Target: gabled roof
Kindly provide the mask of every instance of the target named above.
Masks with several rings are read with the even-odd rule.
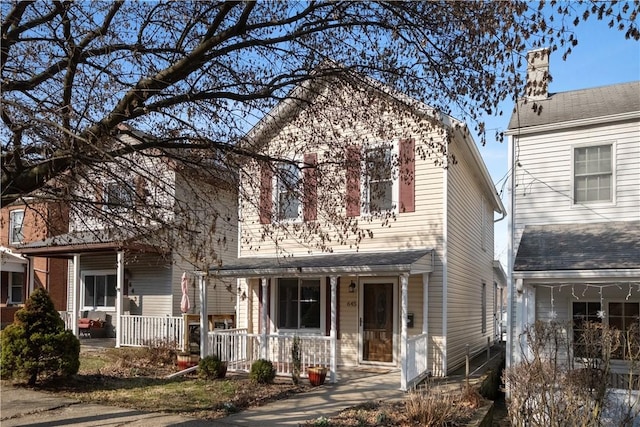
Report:
[[[515,110],[511,117],[508,127],[508,134],[514,134],[513,130],[582,120],[623,115],[630,113],[640,113],[640,80],[621,84],[555,93],[549,95],[547,99],[532,101],[519,100]],[[534,112],[534,104],[537,110]]]
[[[566,224],[526,226],[521,239],[514,265],[514,271],[602,270],[607,269],[640,269],[640,221],[621,221],[615,222],[584,224]]]
[[[492,204],[495,212],[505,213],[505,209],[497,192],[487,168],[468,128],[464,122],[442,113],[423,102],[409,96],[384,83],[364,75],[359,74],[349,70],[340,70],[339,66],[333,65],[332,74],[303,82],[292,89],[285,99],[272,108],[248,133],[242,142],[254,147],[258,147],[275,134],[283,125],[293,118],[305,103],[311,103],[319,94],[323,86],[328,84],[330,78],[338,78],[366,88],[390,99],[410,110],[417,116],[425,120],[438,123],[443,127],[452,131],[453,135],[464,144],[473,159],[472,163],[476,169],[486,191],[492,195]]]
[[[240,258],[229,262],[220,267],[211,267],[210,272],[215,275],[222,277],[255,277],[297,275],[324,275],[356,273],[374,273],[378,272],[391,273],[409,273],[416,274],[433,271],[433,249],[416,249],[403,251],[383,252],[335,253],[321,255],[294,257],[254,257]]]

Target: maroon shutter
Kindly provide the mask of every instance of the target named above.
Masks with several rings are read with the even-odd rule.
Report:
[[[399,148],[399,160],[400,180],[399,184],[400,212],[415,212],[415,206],[415,143],[413,139],[405,139],[400,141]]]
[[[331,290],[330,277],[326,277],[326,286],[325,325],[325,335],[328,336],[330,335],[331,321]],[[337,294],[336,292],[337,299],[336,303],[337,307],[336,314],[336,330],[337,338],[340,339],[340,277],[337,277]]]
[[[145,206],[146,202],[146,196],[147,192],[146,187],[146,180],[142,176],[138,175],[134,177],[135,191],[136,192],[135,205],[136,207],[140,207]]]
[[[317,171],[315,167],[317,164],[317,153],[304,154],[304,161],[305,165],[303,179],[303,188],[304,192],[303,203],[303,217],[304,221],[315,221],[317,218]]]
[[[260,198],[259,203],[259,215],[261,224],[266,224],[271,223],[272,207],[273,200],[272,199],[272,184],[273,172],[268,163],[263,163],[261,167]]]
[[[95,189],[96,195],[96,206],[97,210],[101,210],[103,209],[104,197],[105,196],[104,191],[105,193],[104,185],[100,182],[99,181],[96,185]]]
[[[355,217],[360,215],[360,176],[361,172],[360,159],[360,146],[351,146],[347,148],[346,155],[346,213],[347,217]]]

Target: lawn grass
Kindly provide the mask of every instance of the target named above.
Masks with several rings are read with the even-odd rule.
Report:
[[[143,348],[125,348],[100,351],[82,352],[80,356],[80,370],[73,378],[60,382],[52,382],[42,387],[46,390],[88,403],[104,404],[144,411],[175,413],[206,419],[216,419],[238,411],[292,395],[306,390],[309,386],[303,385],[294,386],[289,378],[279,378],[272,384],[257,384],[248,379],[246,374],[228,374],[225,379],[207,380],[199,378],[195,372],[180,377],[169,379],[167,375],[178,371],[174,360],[169,361],[158,358],[158,352]]]

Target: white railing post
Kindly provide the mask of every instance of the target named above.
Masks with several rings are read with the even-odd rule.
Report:
[[[407,368],[408,370],[407,361],[407,340],[408,330],[407,326],[408,312],[408,279],[409,275],[406,273],[400,274],[401,290],[401,353],[400,357],[401,361],[401,390],[407,390]]]
[[[208,355],[208,318],[207,295],[206,272],[199,272],[199,284],[200,290],[199,294],[200,298],[200,357],[203,358]]]
[[[80,254],[74,254],[73,263],[73,276],[72,299],[71,326],[71,330],[73,334],[77,337],[79,336],[79,328],[80,306],[80,284],[81,280],[80,267]]]
[[[337,375],[336,371],[337,367],[337,276],[330,276],[330,288],[331,286],[330,294],[331,298],[330,305],[330,357],[330,382],[334,384],[337,380]]]
[[[120,347],[122,343],[122,328],[123,302],[124,278],[124,251],[117,251],[117,279],[116,296],[116,347]]]

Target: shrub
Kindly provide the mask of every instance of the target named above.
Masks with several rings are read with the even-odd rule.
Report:
[[[226,362],[221,361],[217,355],[210,356],[203,357],[199,362],[198,373],[201,378],[207,379],[211,379],[224,378],[226,374],[227,366]]]
[[[249,376],[252,381],[262,384],[272,383],[276,375],[276,371],[273,365],[270,361],[263,359],[259,359],[252,364]]]
[[[406,401],[406,412],[408,417],[421,425],[428,426],[443,426],[448,425],[456,418],[456,408],[452,394],[439,392],[430,387],[422,391],[418,391],[410,393]]]
[[[24,307],[16,312],[14,322],[3,331],[1,336],[0,371],[1,378],[26,379],[29,385],[35,385],[38,379],[45,379],[57,377],[68,377],[77,373],[80,365],[79,359],[80,345],[79,340],[69,331],[65,331],[63,322],[55,308],[46,290],[38,287],[27,300]]]

